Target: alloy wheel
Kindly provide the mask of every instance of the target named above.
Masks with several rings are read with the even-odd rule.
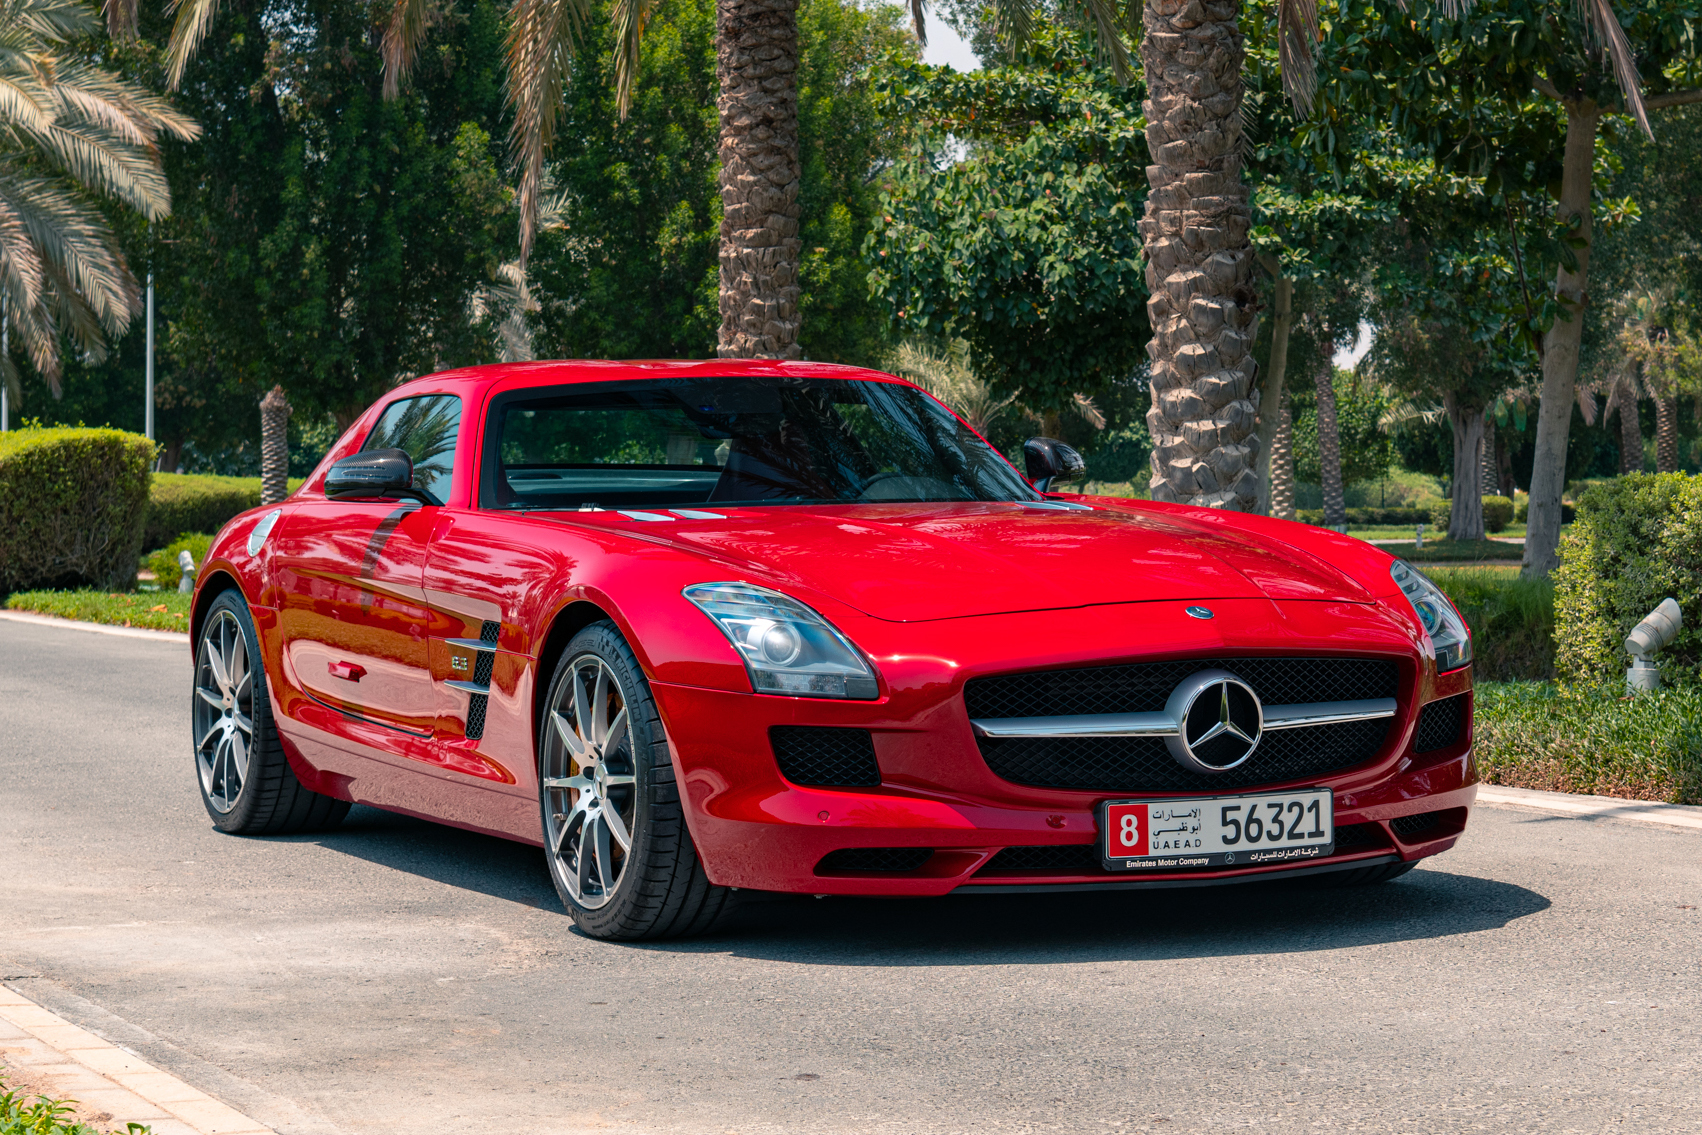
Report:
[[[204,793],[211,806],[222,814],[232,811],[248,778],[254,741],[253,708],[254,685],[252,669],[242,628],[230,610],[217,610],[203,635],[197,661],[193,710],[196,760]]]
[[[595,909],[609,902],[619,886],[630,857],[636,823],[636,780],[627,709],[629,701],[617,675],[602,658],[588,653],[576,658],[551,698],[541,766],[549,857],[554,871],[568,893],[583,907]]]

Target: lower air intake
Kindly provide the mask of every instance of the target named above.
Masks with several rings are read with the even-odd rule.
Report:
[[[1444,812],[1426,812],[1398,818],[1390,821],[1390,826],[1397,835],[1404,839],[1411,839],[1441,825],[1444,817]]]
[[[788,781],[800,785],[831,787],[876,787],[882,782],[869,730],[847,728],[800,726],[775,726],[770,729],[770,740],[779,769]]]
[[[1415,729],[1413,747],[1415,753],[1421,754],[1445,749],[1458,743],[1464,728],[1469,694],[1462,694],[1428,703],[1423,706]]]
[[[987,871],[1046,870],[1073,874],[1103,871],[1103,865],[1097,844],[1018,846],[1005,848],[994,856],[982,870]]]
[[[854,848],[831,852],[819,862],[816,868],[817,875],[846,872],[907,872],[916,870],[925,864],[934,854],[933,848]]]

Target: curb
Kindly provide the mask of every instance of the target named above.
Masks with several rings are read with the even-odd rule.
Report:
[[[276,1135],[271,1129],[136,1056],[63,1019],[6,986],[0,984],[0,1056],[8,1063],[26,1070],[58,1097],[73,1099],[85,1108],[110,1113],[115,1123],[133,1122],[150,1126],[155,1135]]]
[[[1702,807],[1577,794],[1532,790],[1481,784],[1475,802],[1484,805],[1553,812],[1582,818],[1619,820],[1702,832]]]
[[[166,631],[131,627],[113,626],[13,610],[0,610],[0,620],[5,620],[40,626],[49,626],[181,645],[188,641],[188,632]]]

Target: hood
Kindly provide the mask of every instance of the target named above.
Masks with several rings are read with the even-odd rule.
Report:
[[[681,519],[667,523],[631,521],[617,513],[596,514],[598,527],[618,528],[744,567],[784,586],[788,581],[832,597],[871,616],[892,621],[916,621],[1127,602],[1259,598],[1371,602],[1369,591],[1330,565],[1280,541],[1125,508],[1060,509],[977,503],[742,507],[725,509],[725,519]],[[572,514],[572,521],[588,522],[587,514]]]

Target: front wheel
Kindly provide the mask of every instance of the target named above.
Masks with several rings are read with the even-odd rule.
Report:
[[[216,828],[232,834],[284,834],[333,828],[346,816],[351,804],[307,790],[296,777],[285,756],[273,722],[266,678],[252,619],[240,592],[228,589],[212,602],[200,631],[193,682],[191,719],[195,761],[203,802]]]
[[[734,893],[708,881],[686,826],[684,808],[657,710],[636,657],[612,623],[601,622],[582,630],[569,644],[557,666],[541,710],[538,741],[542,826],[549,871],[563,904],[580,929],[595,938],[627,940],[681,936],[706,932],[732,912]]]

